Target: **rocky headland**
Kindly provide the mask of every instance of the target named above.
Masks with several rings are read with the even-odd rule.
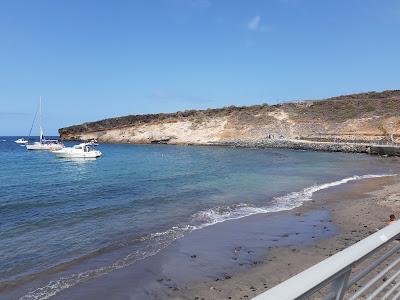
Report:
[[[380,144],[389,144],[394,145],[400,141],[400,90],[391,90],[380,92],[372,92],[340,96],[322,100],[307,100],[271,105],[265,104],[242,107],[231,106],[218,109],[196,110],[188,110],[183,112],[142,115],[132,115],[108,119],[76,125],[59,129],[61,140],[88,140],[95,139],[100,142],[115,143],[128,143],[145,144],[154,143],[204,145],[227,145],[251,147],[273,147],[330,151],[363,152],[377,152],[381,150],[371,149],[371,145]]]

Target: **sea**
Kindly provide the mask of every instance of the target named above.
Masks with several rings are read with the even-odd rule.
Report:
[[[314,192],[362,179],[398,174],[399,170],[395,159],[359,154],[319,152],[289,150],[196,146],[103,144],[97,147],[104,155],[98,159],[60,159],[50,152],[29,151],[14,142],[18,137],[5,136],[0,139],[0,298],[5,298],[11,291],[21,299],[46,299],[78,284],[132,265],[167,248],[175,241],[192,232],[223,222],[256,214],[265,214],[293,209],[312,199]]]

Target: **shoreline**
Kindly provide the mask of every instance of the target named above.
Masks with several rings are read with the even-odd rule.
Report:
[[[241,107],[231,106],[219,108],[181,111],[170,113],[147,114],[141,115],[128,115],[95,121],[59,128],[58,132],[61,139],[70,140],[85,140],[96,139],[101,142],[154,143],[189,144],[205,144],[230,142],[251,143],[265,142],[270,137],[273,143],[282,143],[282,139],[288,142],[297,140],[322,141],[327,140],[333,142],[344,141],[349,143],[356,142],[374,143],[378,142],[399,141],[400,134],[397,127],[389,124],[395,124],[398,120],[400,90],[389,90],[387,91],[347,95],[314,101],[300,101],[272,104],[261,104]]]
[[[389,208],[374,204],[375,200],[395,191],[400,194],[400,177],[396,176],[367,179],[341,185],[317,192],[311,201],[306,202],[301,206],[292,210],[258,214],[239,219],[231,220],[191,232],[155,255],[139,261],[133,265],[67,289],[56,295],[56,299],[83,299],[87,298],[108,299],[248,299],[270,288],[342,249],[349,246],[372,233],[378,228],[385,226],[388,214],[392,212]],[[359,212],[367,214],[369,218],[363,218]]]
[[[400,145],[394,144],[378,144],[367,141],[362,142],[330,141],[315,141],[307,140],[285,139],[271,139],[249,140],[221,141],[217,142],[193,143],[154,142],[149,143],[114,141],[107,140],[103,141],[99,140],[103,144],[140,145],[146,145],[197,146],[224,147],[245,148],[268,149],[275,149],[307,151],[326,152],[357,153],[384,156],[400,156]],[[72,142],[84,142],[88,140],[76,139],[64,139],[60,137],[61,141]]]
[[[204,147],[148,147],[150,157],[155,157],[157,162],[169,161],[170,155],[164,157],[163,153],[183,153],[189,157],[207,157],[212,154],[213,160],[218,163],[215,170],[224,170],[217,173],[222,177],[227,171],[234,170],[231,180],[221,179],[221,186],[210,183],[200,189],[207,195],[205,199],[210,203],[193,210],[187,217],[177,220],[171,219],[164,227],[155,226],[154,230],[143,231],[138,235],[134,226],[122,226],[124,233],[116,238],[111,238],[110,247],[93,247],[95,251],[88,251],[82,255],[74,255],[71,260],[62,253],[57,257],[50,255],[42,256],[46,261],[49,256],[49,267],[25,268],[30,272],[0,283],[0,298],[9,294],[12,300],[24,295],[26,299],[42,295],[62,295],[66,289],[73,290],[77,286],[85,287],[88,282],[101,276],[109,277],[109,273],[134,264],[139,260],[153,261],[147,257],[168,246],[183,235],[192,236],[191,229],[211,225],[217,222],[226,221],[223,231],[219,224],[208,227],[214,228],[203,232],[214,236],[215,241],[220,241],[218,234],[224,236],[232,230],[231,224],[242,224],[236,230],[242,238],[237,244],[247,244],[247,234],[252,243],[258,239],[249,221],[255,219],[246,217],[241,221],[229,220],[268,211],[268,219],[278,210],[287,210],[278,216],[282,219],[288,215],[287,211],[300,204],[305,199],[309,200],[311,194],[320,189],[351,180],[357,180],[361,177],[353,174],[378,174],[398,173],[395,166],[396,158],[372,158],[364,155],[348,154],[313,153],[304,151],[243,149]],[[106,172],[106,164],[121,161],[121,156],[115,156],[114,161],[112,154],[117,153],[125,157],[142,152],[142,147],[104,145],[104,149],[110,150],[110,155],[98,161],[98,167]],[[268,223],[258,219],[264,227],[265,240],[269,240],[269,223],[281,232],[281,236],[271,238],[269,242],[273,247],[279,243],[273,240],[279,239],[289,231],[284,220],[275,220]],[[210,198],[208,195],[218,194],[210,188],[220,188],[231,185],[233,190],[221,189],[221,192],[226,191],[223,197]],[[225,170],[220,157],[233,158],[235,168]],[[292,242],[297,243],[312,239],[309,228],[304,227],[304,234],[300,234],[301,240]],[[237,245],[230,248],[228,240],[216,250],[232,251]],[[204,276],[222,277],[214,270],[205,271]],[[200,195],[196,193],[190,199],[189,205],[197,204]],[[247,259],[253,263],[261,258],[249,255]],[[195,253],[181,259],[190,265],[190,256]],[[84,166],[90,170],[97,165],[91,163]],[[248,164],[255,165],[247,176]],[[142,158],[137,155],[132,155],[136,163]],[[311,216],[297,217],[302,218],[311,223]],[[231,183],[236,182],[243,188],[237,189]],[[86,218],[80,218],[80,222],[72,222],[78,226]],[[216,263],[231,259],[228,255]],[[240,270],[248,266],[248,262],[244,261]],[[283,169],[275,170],[275,166],[283,165]],[[242,157],[249,157],[243,166]],[[71,171],[76,172],[76,166],[74,162]],[[253,247],[263,248],[265,244],[260,244]],[[70,199],[66,192],[62,199]],[[272,164],[269,170],[264,163]],[[131,267],[126,277],[130,278]],[[317,166],[314,161],[321,161]],[[229,274],[236,271],[229,269]],[[169,256],[175,257],[172,251]],[[103,239],[101,235],[95,238]],[[259,162],[256,167],[254,162]],[[158,163],[153,166],[158,168]],[[90,220],[96,221],[97,217]],[[154,223],[149,219],[149,224]]]
[[[399,176],[392,177],[387,176],[353,181],[316,191],[311,200],[303,202],[301,206],[293,209],[267,213],[261,213],[230,220],[190,232],[153,256],[148,257],[132,265],[61,291],[54,297],[58,299],[83,299],[89,297],[100,299],[126,299],[133,295],[139,297],[153,299],[230,299],[244,299],[254,296],[355,242],[371,233],[369,224],[361,224],[360,216],[348,218],[349,206],[352,212],[360,210],[377,212],[371,200],[383,197],[384,190],[390,188],[400,194]],[[384,225],[390,210],[384,207],[378,217],[375,213],[372,218],[375,228]],[[132,287],[128,282],[141,282]],[[354,233],[354,222],[359,222]],[[384,205],[391,205],[391,201],[385,203],[381,201]]]
[[[350,246],[387,225],[387,220],[390,213],[399,213],[400,204],[394,204],[394,209],[389,207],[396,201],[400,200],[400,176],[392,178],[381,178],[367,179],[354,183],[349,187],[338,186],[331,189],[319,192],[312,201],[304,203],[301,207],[293,209],[289,214],[302,215],[322,208],[328,210],[334,223],[337,228],[337,232],[334,236],[324,239],[315,240],[311,245],[294,245],[287,247],[277,247],[266,249],[263,263],[257,265],[246,271],[237,273],[228,280],[198,283],[186,286],[184,290],[171,297],[175,299],[249,299],[265,291],[299,273],[328,257]]]
[[[251,141],[237,141],[216,143],[215,145],[249,148],[264,148],[283,149],[307,151],[331,152],[354,153],[388,156],[400,156],[400,146],[393,144],[378,144],[368,141],[361,142],[331,141],[315,141],[307,140],[285,139],[261,139],[263,140]]]

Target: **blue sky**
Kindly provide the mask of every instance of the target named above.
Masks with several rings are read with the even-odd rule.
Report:
[[[121,115],[166,112],[189,109],[276,102],[289,100],[321,98],[355,92],[400,88],[400,1],[336,0],[264,0],[170,0],[116,1],[64,0],[34,1],[2,0],[0,6],[0,135],[18,135],[27,133],[40,95],[44,103],[44,123],[47,134],[56,134],[59,127]]]

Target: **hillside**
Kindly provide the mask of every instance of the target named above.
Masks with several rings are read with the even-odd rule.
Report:
[[[59,129],[60,139],[69,140],[85,140],[96,139],[100,142],[125,143],[152,143],[159,142],[175,144],[212,144],[238,142],[254,142],[267,139],[272,141],[287,140],[364,142],[373,141],[400,141],[400,89],[381,92],[372,92],[335,97],[324,100],[303,101],[273,105],[264,104],[245,107],[238,107],[232,106],[219,109],[193,110],[166,114],[132,115],[81,124]]]

